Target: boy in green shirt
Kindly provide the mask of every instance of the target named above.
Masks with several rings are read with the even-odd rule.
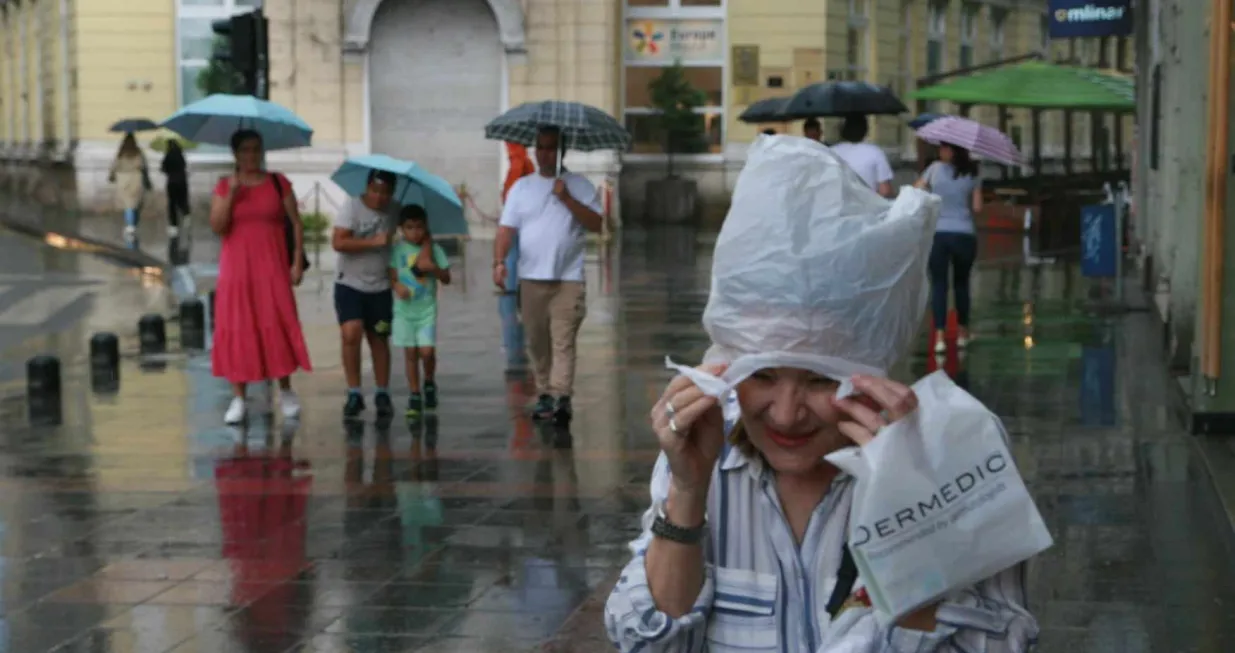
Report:
[[[399,228],[403,238],[393,244],[389,270],[394,297],[392,345],[404,348],[406,373],[411,393],[406,416],[417,417],[424,410],[437,408],[437,389],[435,381],[436,359],[437,283],[450,284],[449,261],[444,251],[432,241],[424,208],[418,205],[409,205],[403,208],[399,216]],[[424,390],[421,394],[421,368],[423,362]]]

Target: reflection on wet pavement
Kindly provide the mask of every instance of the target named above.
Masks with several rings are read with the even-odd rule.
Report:
[[[581,336],[576,421],[569,430],[534,425],[520,412],[532,389],[520,370],[507,370],[498,300],[483,281],[489,270],[483,245],[470,253],[468,293],[455,286],[442,299],[440,410],[420,421],[342,423],[343,384],[328,296],[302,289],[300,300],[317,372],[294,380],[306,407],[298,423],[280,423],[268,410],[269,391],[255,387],[251,423],[239,430],[220,426],[228,390],[209,375],[208,360],[173,358],[165,368],[144,370],[126,359],[119,394],[93,397],[81,369],[67,374],[64,427],[34,430],[5,410],[0,464],[0,651],[276,652],[281,651],[606,651],[599,611],[636,531],[656,450],[644,417],[667,379],[662,356],[699,357],[707,343],[697,321],[707,298],[710,247],[687,232],[629,233],[623,245],[591,261],[588,317]],[[1065,264],[1030,266],[1008,261],[983,267],[975,291],[978,341],[967,354],[917,355],[898,374],[910,378],[941,367],[1006,418],[1022,469],[1058,542],[1032,568],[1032,606],[1044,625],[1042,651],[1220,651],[1235,634],[1235,571],[1190,443],[1170,418],[1163,375],[1142,334],[1148,316],[1090,317],[1080,308],[1090,287]]]

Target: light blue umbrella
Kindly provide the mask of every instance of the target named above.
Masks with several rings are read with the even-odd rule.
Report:
[[[392,199],[395,203],[405,206],[415,204],[424,207],[428,216],[430,232],[434,235],[468,235],[469,229],[463,214],[462,202],[452,186],[444,179],[429,172],[414,162],[400,160],[384,155],[377,154],[349,158],[334,172],[331,179],[349,195],[357,197],[363,195],[366,189],[370,172],[374,170],[388,171],[396,175],[397,181]]]
[[[292,111],[278,104],[247,95],[214,94],[182,108],[160,125],[193,142],[227,146],[233,134],[240,129],[251,129],[261,134],[265,150],[270,151],[310,146],[313,129]]]

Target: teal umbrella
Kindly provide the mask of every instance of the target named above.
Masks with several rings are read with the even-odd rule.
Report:
[[[246,95],[214,94],[184,107],[163,122],[162,126],[193,142],[227,146],[235,132],[242,129],[252,129],[262,136],[264,149],[268,151],[288,149],[310,146],[313,129],[292,111],[278,104]]]
[[[395,174],[397,181],[392,201],[403,206],[415,204],[424,207],[428,216],[430,232],[435,235],[468,235],[469,229],[463,213],[462,201],[449,183],[415,163],[379,154],[353,157],[346,160],[333,174],[331,179],[349,195],[357,197],[363,195],[367,186],[370,173],[375,170],[385,171]]]

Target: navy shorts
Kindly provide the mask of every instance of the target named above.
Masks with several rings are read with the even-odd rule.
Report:
[[[336,283],[334,289],[334,302],[339,325],[356,320],[361,321],[366,332],[384,336],[390,335],[393,316],[393,295],[391,289],[369,293],[360,291],[345,285]]]

